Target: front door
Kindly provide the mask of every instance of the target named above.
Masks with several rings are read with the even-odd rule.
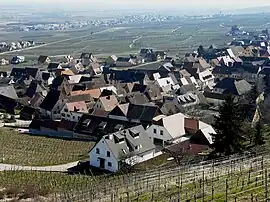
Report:
[[[99,158],[100,162],[100,168],[103,169],[105,168],[105,159],[101,158]]]

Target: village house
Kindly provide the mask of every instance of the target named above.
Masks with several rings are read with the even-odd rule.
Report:
[[[58,69],[62,69],[62,66],[58,63],[49,63],[47,68],[48,72],[54,72]]]
[[[109,112],[111,111],[118,105],[118,101],[116,96],[114,95],[108,95],[110,96],[100,97],[99,98],[94,106],[93,110],[94,109],[95,110]]]
[[[110,56],[105,60],[105,64],[111,67],[115,67],[116,66],[116,62],[118,58],[116,55],[112,55]]]
[[[74,138],[89,140],[99,140],[104,135],[105,135],[119,131],[124,129],[132,127],[138,124],[132,123],[128,121],[119,120],[115,119],[110,119],[109,117],[105,116],[100,116],[93,114],[83,114],[81,118],[79,120],[74,128]]]
[[[11,64],[19,64],[25,62],[25,57],[23,56],[14,56],[11,60]]]
[[[140,163],[153,158],[158,155],[155,152],[156,147],[149,138],[146,132],[142,126],[137,126],[132,128],[131,128],[103,136],[101,140],[92,148],[89,154],[90,158],[90,165],[98,168],[103,170],[107,170],[112,172],[116,172],[121,169],[121,167],[124,163],[128,164],[132,166],[138,163]]]
[[[63,119],[69,121],[75,122],[77,123],[81,117],[83,113],[88,113],[88,109],[86,103],[83,101],[77,101],[79,102],[75,102],[67,103],[65,104],[60,112],[61,114],[61,119]]]
[[[39,107],[41,114],[41,116],[47,117],[53,120],[61,119],[61,110],[65,104],[66,102],[66,100],[61,92],[62,91],[51,89],[48,93]]]
[[[80,57],[81,60],[81,64],[82,62],[83,66],[87,66],[94,62],[94,63],[97,62],[97,58],[91,53],[82,53]]]
[[[135,59],[128,57],[118,57],[115,64],[116,67],[128,67],[135,66],[137,64],[136,59]]]
[[[25,120],[33,120],[34,118],[39,116],[39,114],[38,110],[30,106],[24,106],[22,110],[20,112],[20,119]]]
[[[140,50],[140,55],[142,58],[146,58],[147,55],[150,54],[154,53],[153,49],[148,48],[144,48]]]
[[[239,80],[232,78],[224,78],[214,86],[212,90],[208,90],[204,91],[204,95],[209,103],[215,104],[217,105],[222,103],[225,99],[227,95],[231,94],[235,96],[240,97],[242,96],[251,90],[252,86],[253,85],[249,84],[246,80]]]
[[[111,73],[104,76],[108,78],[104,80],[108,80],[108,82],[112,84],[123,83],[138,83],[142,85],[146,85],[151,81],[149,77],[146,72],[132,71],[128,71],[130,70],[125,71],[119,70],[120,71],[115,71],[109,72]]]
[[[179,85],[175,83],[171,77],[166,77],[164,78],[160,78],[156,80],[156,82],[162,90],[165,93],[169,93],[171,91],[179,89],[180,87]]]
[[[47,56],[42,55],[40,56],[39,56],[38,60],[38,64],[47,64],[51,63],[51,59]]]
[[[156,106],[152,105],[148,105],[144,104],[145,105],[133,104],[128,103],[126,104],[122,104],[118,105],[110,112],[108,117],[111,119],[113,119],[125,121],[129,121],[134,123],[143,124],[147,124],[152,123],[154,117],[155,117],[161,114],[161,113],[160,109]]]
[[[211,145],[213,142],[211,134],[216,133],[213,127],[196,119],[190,118],[181,113],[177,113],[169,116],[161,115],[154,118],[154,122],[150,125],[148,127],[146,130],[150,138],[155,145],[164,147],[166,144],[177,143],[192,139],[197,139],[199,143],[204,144]]]

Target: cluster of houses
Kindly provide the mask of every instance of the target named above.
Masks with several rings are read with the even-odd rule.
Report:
[[[12,42],[8,43],[4,42],[0,43],[0,52],[6,52],[10,51],[17,50],[21,49],[35,46],[35,42],[33,41],[19,41],[17,42]]]
[[[166,51],[157,51],[147,48],[143,49],[135,56],[123,57],[111,56],[101,63],[92,53],[82,53],[80,58],[66,57],[65,63],[52,62],[48,56],[39,56],[36,67],[14,67],[9,75],[7,72],[0,72],[0,107],[8,113],[14,113],[15,109],[21,108],[20,119],[32,121],[29,128],[29,134],[93,141],[97,143],[90,151],[90,165],[96,167],[113,172],[119,171],[123,162],[133,165],[153,158],[160,155],[165,151],[172,150],[189,155],[197,154],[208,149],[213,142],[212,135],[216,132],[211,125],[184,113],[188,108],[210,105],[216,106],[223,102],[227,94],[231,94],[240,97],[250,91],[257,78],[267,74],[270,66],[269,56],[264,55],[256,56],[243,56],[243,51],[249,46],[232,46],[221,48],[212,45],[207,49],[186,54],[181,61],[167,55]],[[269,47],[267,39],[262,39],[255,48],[262,49],[261,44],[265,43],[267,51]],[[41,64],[45,69],[39,68]]]

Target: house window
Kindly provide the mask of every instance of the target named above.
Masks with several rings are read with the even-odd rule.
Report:
[[[67,112],[68,112],[68,109],[65,108],[64,111]]]
[[[73,119],[75,119],[75,116],[73,116]]]
[[[100,152],[99,148],[96,148],[96,154],[100,154]]]
[[[67,117],[70,117],[69,113],[68,115],[67,113]]]
[[[65,114],[64,113],[60,114],[64,117],[65,117]]]
[[[153,133],[156,134],[157,132],[157,130],[155,129],[153,129]]]
[[[160,135],[163,135],[163,130],[160,130]]]
[[[110,151],[107,151],[107,157],[110,157]]]
[[[110,162],[108,162],[108,167],[112,167],[112,163]]]

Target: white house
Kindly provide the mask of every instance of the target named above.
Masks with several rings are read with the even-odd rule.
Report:
[[[214,80],[215,78],[213,74],[209,70],[205,70],[205,71],[199,73],[198,76],[200,81],[201,81],[203,86],[202,86],[203,88],[207,86],[213,86],[215,85]]]
[[[149,126],[146,130],[150,138],[154,144],[164,146],[164,143],[168,141],[176,141],[180,139],[186,140],[183,136],[186,134],[185,129],[185,115],[181,113],[180,113],[169,116],[161,115],[154,118],[153,123],[153,124]]]
[[[166,77],[164,78],[160,78],[156,80],[156,82],[163,91],[164,93],[168,93],[173,90],[176,90],[180,88],[180,85],[174,83],[173,79],[170,77]]]
[[[101,169],[106,170],[113,172],[117,172],[121,167],[121,163],[126,163],[132,165],[148,160],[155,157],[155,146],[149,138],[144,128],[140,125],[132,128],[123,130],[115,133],[103,136],[101,140],[92,148],[89,154],[90,158],[90,165]]]
[[[153,124],[148,126],[146,130],[148,135],[152,142],[156,145],[163,146],[167,142],[173,143],[177,143],[185,141],[190,139],[197,140],[197,143],[211,145],[213,142],[212,138],[212,134],[216,133],[212,126],[196,119],[190,118],[181,113],[180,113],[169,116],[161,115],[154,118]]]

